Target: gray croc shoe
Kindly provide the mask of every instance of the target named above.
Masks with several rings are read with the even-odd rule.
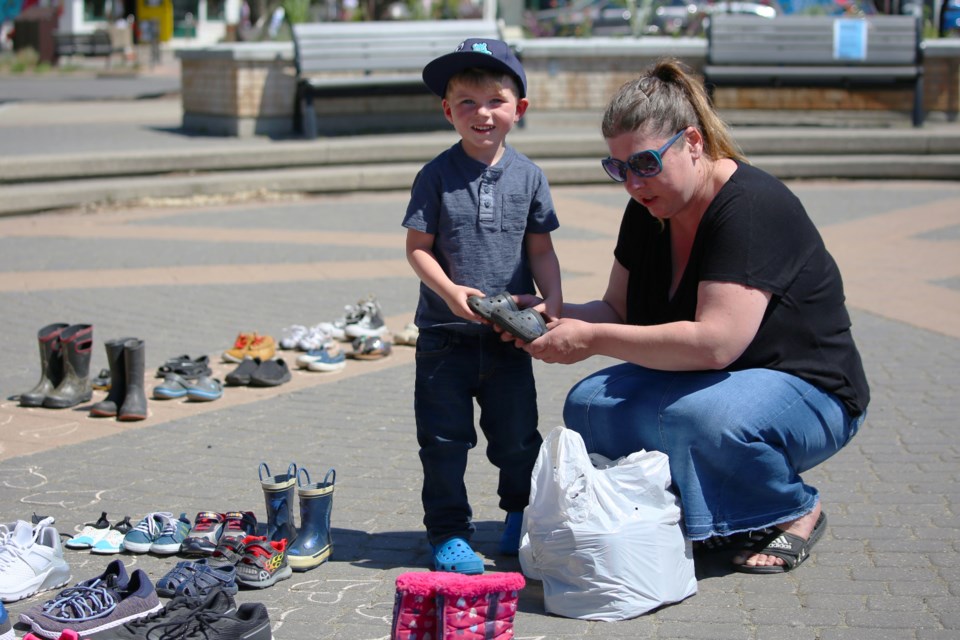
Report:
[[[163,382],[152,389],[154,399],[173,399],[185,397],[187,394],[187,387],[189,383],[179,375],[174,373],[167,373]]]
[[[502,292],[496,295],[487,297],[473,296],[468,297],[467,302],[468,306],[478,315],[489,321],[493,321],[493,314],[496,309],[504,309],[516,312],[518,308],[509,292]]]
[[[189,400],[205,402],[217,400],[223,396],[223,387],[222,382],[218,379],[205,376],[195,381],[187,383],[187,396]]]
[[[541,314],[530,308],[517,311],[513,311],[503,308],[496,308],[491,319],[496,325],[525,342],[531,342],[547,332],[546,324]]]

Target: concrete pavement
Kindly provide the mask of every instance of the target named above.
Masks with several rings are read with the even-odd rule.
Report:
[[[805,182],[791,183],[814,217],[844,272],[857,340],[862,350],[874,396],[866,426],[845,451],[806,475],[821,490],[831,526],[803,568],[785,576],[744,576],[713,560],[698,561],[699,593],[688,601],[634,620],[615,624],[581,622],[544,614],[541,587],[533,581],[523,593],[516,626],[517,638],[671,638],[936,639],[957,637],[960,548],[957,416],[960,360],[957,212],[960,208],[960,185],[946,182]],[[426,568],[430,560],[420,527],[419,476],[412,407],[412,349],[398,346],[389,358],[376,362],[352,362],[342,374],[296,372],[292,383],[273,389],[228,388],[222,401],[207,404],[151,401],[148,421],[129,424],[87,417],[87,406],[65,411],[20,408],[8,400],[0,405],[0,521],[51,513],[65,533],[105,511],[113,519],[156,511],[264,510],[256,469],[261,460],[281,470],[293,460],[317,476],[334,466],[338,479],[333,512],[335,550],[331,562],[261,592],[241,592],[239,600],[267,603],[277,639],[386,639],[396,575]],[[94,372],[106,365],[102,341],[130,334],[146,340],[149,370],[180,353],[219,355],[242,329],[279,335],[284,326],[330,320],[359,297],[374,292],[396,330],[413,314],[418,283],[404,260],[399,222],[407,198],[403,192],[363,193],[225,203],[67,211],[0,219],[0,297],[8,332],[0,379],[3,397],[32,387],[38,374],[36,330],[51,321],[88,322],[95,326]],[[619,186],[555,187],[562,226],[556,235],[568,299],[580,300],[602,291],[624,198]],[[518,562],[495,555],[502,514],[496,509],[494,469],[483,458],[483,444],[472,457],[467,479],[479,528],[476,540],[490,570],[518,570]],[[594,359],[571,367],[537,365],[542,430],[560,424],[563,396],[576,380],[606,363]],[[108,559],[68,550],[75,581],[100,572]],[[175,559],[126,555],[122,558],[159,579]],[[44,596],[8,606],[13,616]]]
[[[522,594],[515,635],[522,640],[587,638],[866,639],[942,640],[960,635],[960,463],[960,438],[954,424],[960,405],[960,256],[959,181],[791,181],[842,268],[856,336],[874,395],[865,426],[845,451],[805,475],[821,492],[831,525],[803,568],[781,577],[733,574],[720,559],[698,559],[699,593],[683,603],[622,623],[589,623],[548,615],[543,610],[542,587],[532,580]],[[40,513],[55,516],[61,532],[70,532],[106,511],[111,520],[155,511],[250,510],[264,514],[256,466],[265,460],[276,473],[293,460],[319,478],[331,466],[338,471],[333,511],[334,554],[330,562],[263,591],[242,591],[237,599],[267,604],[277,640],[380,640],[388,637],[396,575],[430,564],[420,522],[419,470],[414,433],[412,348],[398,346],[388,359],[352,363],[340,374],[296,372],[291,383],[273,389],[229,388],[218,402],[149,401],[149,419],[139,424],[87,417],[89,403],[74,410],[23,409],[8,399],[0,402],[0,523]],[[184,353],[218,358],[239,331],[256,330],[279,337],[283,327],[332,319],[360,297],[372,292],[381,301],[390,327],[398,330],[413,316],[418,282],[404,259],[401,223],[406,191],[365,189],[345,193],[310,195],[265,190],[236,197],[206,195],[0,218],[0,302],[7,333],[0,371],[0,399],[30,389],[39,375],[36,331],[50,322],[92,323],[94,328],[93,372],[107,365],[103,341],[129,335],[145,339],[149,373],[169,357]],[[568,300],[595,298],[604,287],[625,195],[616,184],[558,185],[553,189],[562,225],[555,236]],[[517,561],[495,555],[502,519],[495,498],[496,474],[483,456],[483,442],[471,458],[467,481],[479,529],[475,540],[489,571],[519,571]],[[536,365],[542,432],[560,424],[563,398],[575,381],[609,362],[598,358],[574,366]],[[98,574],[110,559],[67,550],[75,582]],[[158,579],[172,567],[176,558],[124,555],[122,560]],[[199,145],[271,149],[279,142],[202,140]],[[40,595],[7,607],[13,616],[45,598]],[[827,144],[835,130],[811,129],[808,136]],[[134,124],[130,141],[143,134],[166,135]],[[14,111],[0,107],[0,127]],[[4,135],[24,126],[7,124]],[[217,363],[218,376],[232,367]]]

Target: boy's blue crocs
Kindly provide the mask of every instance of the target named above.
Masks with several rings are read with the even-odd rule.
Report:
[[[523,512],[511,512],[507,514],[505,521],[505,527],[501,538],[499,550],[502,555],[509,556],[518,556],[521,539],[521,533]]]
[[[484,570],[483,561],[472,549],[467,541],[462,538],[451,538],[440,544],[433,547],[434,561],[435,570],[471,575],[482,574]]]

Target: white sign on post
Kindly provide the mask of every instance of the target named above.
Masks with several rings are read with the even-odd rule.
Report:
[[[833,58],[839,60],[865,60],[867,49],[867,21],[862,19],[841,19],[834,20],[833,39]]]

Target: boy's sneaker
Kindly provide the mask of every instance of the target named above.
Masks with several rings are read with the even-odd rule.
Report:
[[[297,347],[299,350],[308,352],[314,350],[322,348],[327,343],[334,339],[327,323],[323,323],[311,327],[301,338],[298,342]]]
[[[150,552],[159,555],[170,555],[178,553],[181,549],[182,544],[191,530],[191,523],[183,512],[180,517],[175,519],[172,517],[166,519],[160,536],[150,545]]]
[[[70,569],[64,558],[59,534],[55,528],[51,526],[53,518],[46,518],[35,526],[25,521],[17,521],[10,531],[8,527],[0,545],[0,602],[13,602],[33,595],[38,592],[57,588],[67,584],[70,578]]]
[[[134,553],[146,553],[150,551],[153,543],[157,541],[163,532],[166,522],[174,517],[171,512],[154,512],[148,514],[130,531],[124,537],[123,545],[125,550]]]
[[[243,539],[244,551],[241,559],[236,568],[236,581],[245,586],[255,588],[263,588],[271,586],[280,580],[289,579],[292,575],[292,570],[287,561],[286,552],[287,540],[269,541],[264,536],[248,536]]]
[[[281,349],[288,350],[296,349],[299,343],[309,332],[308,328],[302,325],[293,325],[283,329],[279,345]]]
[[[62,590],[53,598],[28,608],[19,614],[19,621],[27,625],[31,625],[34,619],[56,605],[57,602],[70,597],[77,592],[99,586],[104,586],[115,589],[126,589],[130,579],[125,566],[120,559],[110,561],[103,573],[97,576],[81,582],[74,586]]]
[[[382,312],[379,303],[372,296],[360,305],[362,316],[354,322],[346,324],[344,329],[345,335],[349,338],[353,338],[373,336],[381,336],[388,332],[382,316]]]
[[[330,341],[318,349],[312,350],[302,355],[297,358],[297,363],[300,368],[305,368],[311,371],[330,372],[342,370],[346,365],[346,355],[337,343]]]
[[[224,514],[224,526],[220,537],[220,541],[231,538],[243,538],[249,535],[255,535],[257,527],[257,521],[254,513],[250,511],[232,511]]]
[[[15,640],[15,635],[7,612],[1,601],[0,603],[0,640]]]
[[[33,619],[32,630],[36,635],[53,640],[57,639],[64,630],[72,630],[84,637],[119,626],[129,621],[146,616],[162,607],[155,589],[145,572],[139,569],[133,572],[125,588],[110,587],[102,584],[90,587],[76,588],[66,597],[57,599],[52,606]]]
[[[215,549],[224,528],[225,515],[215,512],[204,511],[197,514],[193,526],[182,543],[180,551],[185,554],[192,555],[211,555]]]
[[[223,536],[213,553],[210,557],[206,559],[208,565],[212,567],[235,566],[239,563],[243,556],[244,550],[243,540],[247,537],[229,537]]]

